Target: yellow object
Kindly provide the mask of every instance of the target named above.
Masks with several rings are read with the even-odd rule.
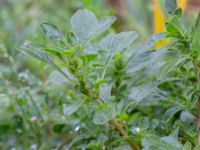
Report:
[[[153,0],[154,10],[154,32],[157,33],[165,31],[164,23],[165,21],[164,17],[164,13],[163,13],[159,3],[159,0]],[[178,0],[178,5],[181,9],[182,7],[182,9],[184,12],[187,6],[187,1],[189,0]]]
[[[165,21],[164,17],[164,13],[163,13],[159,3],[159,0],[153,0],[154,10],[154,32],[157,33],[163,32],[165,31],[165,27],[164,23]],[[155,47],[158,48],[168,43],[168,40],[166,39],[162,40],[161,40],[155,44]]]
[[[157,33],[165,31],[164,20],[164,15],[159,4],[159,1],[157,0],[153,0],[154,10],[154,32]]]
[[[178,0],[178,5],[183,11],[184,12],[185,11],[187,6],[187,1],[189,0]]]
[[[164,13],[163,13],[159,3],[159,0],[153,0],[154,12],[154,31],[155,33],[164,32],[165,30],[165,25],[164,27],[165,21]],[[178,5],[184,12],[187,6],[187,1],[189,0],[178,0]],[[168,43],[169,41],[169,39],[166,39],[162,40],[156,43],[155,46],[158,48]]]

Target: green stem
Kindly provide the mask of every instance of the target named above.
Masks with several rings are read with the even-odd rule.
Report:
[[[128,143],[132,150],[139,150],[138,146],[137,145],[134,141],[129,138],[128,132],[124,129],[122,124],[115,119],[117,118],[115,118],[110,121],[112,125],[116,128],[121,135],[127,139],[127,143]],[[100,104],[100,105],[104,103],[101,99],[97,98],[95,95],[91,94],[91,93],[86,87],[85,90],[84,94],[85,94],[93,99],[98,103],[96,104]]]

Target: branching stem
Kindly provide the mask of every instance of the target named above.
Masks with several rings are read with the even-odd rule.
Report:
[[[129,138],[127,131],[125,131],[125,128],[124,130],[123,125],[114,118],[115,119],[113,119],[110,121],[112,125],[116,128],[121,135],[126,138],[128,143],[132,150],[139,150],[137,145],[136,145],[134,141]],[[95,99],[95,101],[99,104],[103,104],[103,101],[101,99],[97,98],[95,98],[95,96],[91,94],[87,88],[85,88],[85,92],[84,93],[88,96]]]

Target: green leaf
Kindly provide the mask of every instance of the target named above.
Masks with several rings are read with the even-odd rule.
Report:
[[[182,13],[182,9],[181,8],[177,8],[174,12],[173,15],[175,15],[179,17],[181,17]]]
[[[103,18],[104,19],[98,20],[97,19],[95,15],[92,11],[85,9],[80,9],[72,16],[71,21],[71,25],[79,41],[82,43],[86,42],[91,40],[106,30],[115,22],[116,18],[111,16]]]
[[[148,129],[150,125],[149,118],[147,117],[143,117],[145,118],[141,118],[139,122],[139,127],[142,129],[146,129],[147,130]]]
[[[96,124],[101,125],[106,124],[106,123],[114,118],[115,118],[116,112],[115,108],[113,107],[108,107],[104,108],[99,111],[95,112],[94,116],[93,117],[93,122]]]
[[[38,48],[28,47],[22,47],[22,50],[19,52],[21,52],[25,55],[30,55],[40,60],[41,61],[42,61],[49,64],[54,64],[54,63],[48,55],[43,51]]]
[[[166,23],[166,29],[168,33],[168,37],[170,36],[174,37],[175,36],[182,36],[183,38],[182,30],[184,30],[183,23],[182,25],[182,20],[179,18],[181,17],[179,17],[175,15],[175,17],[174,15],[170,22]]]
[[[49,79],[51,81],[54,83],[57,83],[61,85],[62,84],[66,84],[66,80],[67,81],[65,77],[65,76],[62,75],[64,74],[59,73],[61,72],[57,70],[55,71],[54,71],[50,74]],[[77,78],[70,73],[66,68],[61,68],[60,70],[64,73],[65,73],[66,76],[67,75],[70,80],[77,81]]]
[[[76,51],[78,46],[76,45],[74,46],[73,46],[69,49],[61,49],[49,48],[45,48],[41,49],[43,50],[50,53],[51,54],[55,55],[59,57],[61,57],[61,55],[63,55],[69,57],[70,57],[75,54]]]
[[[151,122],[151,127],[152,129],[156,129],[159,125],[159,120],[155,119],[154,118]]]
[[[166,32],[163,32],[156,34],[150,37],[150,38],[146,43],[141,46],[130,56],[127,64],[126,67],[128,73],[133,73],[142,69],[149,66],[149,68],[152,68],[152,63],[158,61],[157,59],[163,55],[166,52],[167,48],[168,47],[161,47],[160,49],[156,50],[149,50],[151,47],[152,49],[155,44],[155,43],[165,38],[167,34]],[[155,64],[158,65],[158,63]],[[154,64],[153,66],[155,66]]]
[[[99,90],[99,95],[102,101],[103,100],[105,102],[109,100],[111,97],[111,89],[112,89],[111,85],[105,83],[103,84],[102,84]]]
[[[81,57],[85,59],[89,62],[91,61],[95,61],[97,57],[97,54],[91,53],[93,54],[86,54],[82,56]]]
[[[132,31],[128,32],[122,32],[114,35],[110,35],[106,36],[103,40],[100,41],[99,46],[104,50],[108,50],[109,52],[108,58],[107,59],[105,63],[104,70],[103,68],[102,77],[101,75],[102,79],[103,79],[106,73],[107,69],[108,66],[112,57],[115,53],[124,49],[130,46],[133,41],[137,39],[138,35],[136,32]]]
[[[41,50],[43,50],[51,54],[55,55],[59,57],[61,56],[59,56],[60,54],[59,50],[52,48],[44,48]]]
[[[163,137],[162,136],[161,141],[163,141],[168,144],[177,149],[177,150],[181,149],[182,145],[180,143],[176,138],[171,136],[166,136],[168,137]]]
[[[148,136],[143,139],[142,142],[143,150],[181,150],[179,149],[173,145],[169,143],[168,144],[168,139],[165,141],[161,140],[159,137],[152,135],[153,136]]]
[[[180,121],[188,123],[191,123],[195,121],[196,119],[196,117],[192,114],[188,112],[182,112],[180,116]]]
[[[96,88],[98,88],[104,83],[106,83],[106,80],[102,79],[97,79],[94,84]]]
[[[67,81],[67,80],[61,73],[60,75],[60,71],[59,73],[56,69],[55,71],[52,71],[48,78],[49,82],[53,84],[54,86],[59,85],[59,86],[64,85],[66,85]]]
[[[186,142],[188,143],[185,143],[182,149],[183,150],[192,150],[192,144],[190,142]]]
[[[179,28],[179,32],[182,28],[182,22],[181,18],[177,16],[173,16],[172,20],[171,18],[171,22],[178,30]]]
[[[200,38],[200,34],[197,33],[193,35],[193,41],[192,39],[191,49],[198,52],[199,54],[200,44],[199,40]]]
[[[56,26],[49,23],[44,23],[42,24],[41,25],[41,26],[46,37],[52,40],[58,40],[62,39],[62,36],[59,30]]]
[[[23,106],[25,104],[25,100],[21,98],[20,98],[16,101],[18,101],[19,105]]]
[[[163,118],[166,122],[169,122],[172,117],[178,112],[181,110],[182,110],[182,108],[177,106],[178,107],[173,107],[168,109],[164,115]]]
[[[148,41],[144,44],[143,44],[139,50],[137,51],[141,52],[139,51],[143,52],[151,48],[155,45],[155,43],[165,38],[167,34],[166,32],[162,32],[160,33],[159,33],[152,35]]]
[[[165,38],[167,34],[166,32],[162,32],[160,33],[154,34],[154,35],[150,37],[150,38],[146,43],[139,47],[137,51],[136,51],[130,56],[127,67],[128,71],[129,72],[133,71],[134,73],[134,69],[136,71],[144,67],[148,64],[149,64],[149,60],[151,56],[152,55],[158,55],[160,50],[162,51],[162,47],[158,52],[155,53],[157,54],[152,54],[155,52],[153,51],[147,51],[155,45],[155,43]]]
[[[171,72],[176,69],[176,67],[180,66],[182,64],[188,59],[187,55],[185,55],[179,52],[175,51],[167,51],[167,52],[164,57],[159,60],[161,65],[161,67],[159,67],[159,71],[157,72],[156,77],[158,80],[162,80],[162,81],[167,79],[170,73]]]
[[[94,13],[89,10],[85,9],[81,9],[79,10],[72,16],[71,21],[71,25],[76,35],[80,41],[84,42],[90,39],[89,34],[89,33],[95,24],[97,24],[97,19]]]
[[[75,46],[71,47],[71,48],[66,50],[65,48],[65,50],[61,50],[60,53],[65,56],[69,57],[75,54],[76,51],[78,47],[76,44]]]
[[[166,53],[166,52],[168,48],[167,47],[163,47],[157,50],[151,51],[147,51],[143,53],[141,53],[135,54],[127,66],[127,69],[128,73],[133,73],[150,65],[154,62],[159,58]]]
[[[177,28],[174,27],[171,23],[167,23],[166,28],[167,32],[168,30],[169,35],[168,36],[172,37],[180,34],[180,33]]]
[[[168,13],[171,14],[176,10],[177,6],[176,0],[165,0],[165,6],[167,10]]]
[[[83,103],[83,101],[75,101],[74,103],[70,104],[66,104],[66,107],[65,105],[63,111],[64,115],[69,116],[71,115],[78,110]]]
[[[68,43],[72,45],[78,44],[77,43],[77,42],[75,34],[72,32],[67,32],[66,37]]]
[[[74,78],[69,77],[70,73],[68,72],[67,71],[68,74],[58,67],[51,59],[46,53],[38,48],[30,47],[21,47],[20,52],[25,55],[30,55],[50,65],[63,75],[65,77],[70,80],[76,81],[76,79]]]
[[[166,29],[169,34],[168,36],[172,36],[172,37],[176,36],[181,35],[181,31],[180,33],[179,28],[176,27],[176,26],[171,23],[167,23],[166,25]]]
[[[137,39],[138,35],[136,32],[132,31],[128,32],[123,32],[113,35],[109,35],[104,38],[99,44],[100,47],[104,50],[109,50],[112,54],[116,52],[120,51],[130,46],[131,43]]]
[[[102,32],[103,32],[107,29],[115,22],[116,18],[117,17],[110,16],[108,16],[103,18],[97,21],[99,22],[92,28],[90,32],[90,37],[93,39],[94,38]]]
[[[154,82],[156,83],[151,83],[137,87],[132,87],[130,91],[129,98],[133,100],[137,100],[135,101],[139,102],[145,98],[157,87],[158,83]]]
[[[65,125],[63,124],[55,124],[53,127],[53,131],[56,133],[60,133],[61,132]]]

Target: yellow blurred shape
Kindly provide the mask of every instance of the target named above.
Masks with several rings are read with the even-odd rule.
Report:
[[[165,23],[164,14],[165,13],[163,13],[159,3],[159,0],[153,0],[154,10],[154,32],[157,33],[164,32],[165,30],[164,21]],[[165,39],[164,39],[160,41],[155,44],[156,49],[157,48],[161,47],[166,44],[167,44],[169,40]]]
[[[187,1],[189,0],[178,0],[178,6],[184,11],[185,11],[187,6]]]
[[[154,31],[155,33],[164,32],[165,30],[165,20],[164,13],[163,13],[159,3],[159,0],[153,0],[154,12]],[[181,9],[182,7],[183,12],[185,10],[187,6],[187,1],[189,0],[178,0],[178,5]],[[163,46],[169,42],[169,39],[164,39],[160,41],[155,44],[155,47],[158,48]]]
[[[153,0],[154,10],[154,32],[157,33],[165,31],[164,20],[164,15],[159,4],[159,1],[157,0]]]

